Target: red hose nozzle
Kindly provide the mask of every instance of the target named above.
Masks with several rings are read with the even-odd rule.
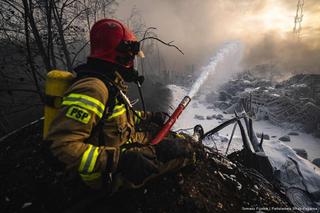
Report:
[[[185,108],[186,108],[189,103],[190,103],[191,99],[189,96],[185,96],[180,103],[176,109],[164,125],[162,129],[160,130],[156,136],[152,141],[151,144],[157,144],[161,142],[167,135],[169,132],[171,128],[175,123],[177,119]]]

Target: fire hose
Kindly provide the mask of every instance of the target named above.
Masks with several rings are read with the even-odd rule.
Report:
[[[168,134],[170,130],[175,123],[178,118],[187,106],[190,103],[191,99],[189,96],[185,96],[180,103],[173,113],[165,123],[161,130],[160,130],[152,141],[151,143],[154,145],[160,143]]]

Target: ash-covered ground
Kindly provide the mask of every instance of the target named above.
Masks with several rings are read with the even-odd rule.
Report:
[[[0,179],[1,189],[0,212],[102,212],[187,212],[238,212],[242,210],[265,208],[292,209],[292,206],[282,192],[276,188],[260,174],[256,171],[245,167],[239,163],[231,161],[210,149],[204,149],[200,145],[198,149],[198,159],[195,165],[186,168],[179,172],[166,175],[149,183],[144,187],[138,190],[122,191],[111,196],[87,190],[79,181],[69,180],[60,172],[55,172],[45,163],[41,146],[41,122],[38,122],[1,141],[0,163],[2,169]]]
[[[292,122],[293,126],[288,126],[286,122],[274,124],[265,116],[261,117],[258,105],[249,104],[247,97],[251,97],[252,103],[254,91],[262,91],[264,95],[279,93],[279,97],[283,91],[305,88],[293,86],[293,80],[275,84],[273,82],[244,73],[226,84],[216,93],[202,93],[194,98],[173,129],[177,131],[192,134],[189,128],[193,128],[197,124],[202,124],[205,132],[234,117],[233,111],[239,109],[239,103],[248,105],[252,117],[256,118],[254,125],[257,136],[265,138],[263,145],[264,150],[274,170],[269,180],[257,171],[246,164],[246,155],[239,151],[243,148],[242,139],[237,129],[227,154],[233,153],[228,158],[225,154],[232,127],[225,128],[202,143],[209,148],[199,147],[198,152],[199,157],[195,165],[186,168],[179,172],[169,174],[152,181],[142,188],[137,190],[123,191],[110,196],[105,194],[90,191],[83,186],[80,181],[68,179],[62,172],[55,172],[44,160],[44,154],[41,148],[41,121],[20,130],[8,137],[1,139],[0,150],[1,173],[0,177],[1,191],[0,212],[99,212],[104,211],[121,212],[238,212],[242,210],[249,211],[275,211],[311,210],[315,212],[319,210],[320,172],[316,165],[299,156],[312,160],[318,158],[320,139],[315,137],[315,131],[307,133],[302,122]],[[170,109],[174,109],[189,90],[180,86],[172,85],[166,88],[158,84],[157,89],[159,95],[163,96],[165,100],[160,107],[156,104],[159,98],[152,95],[151,90],[146,93],[147,106],[155,110],[165,110],[168,105]],[[317,104],[310,99],[301,99],[298,103],[312,103]],[[305,152],[291,149],[291,147],[302,147]],[[280,140],[284,136],[288,136],[290,141]],[[156,85],[144,85],[149,89]],[[305,79],[309,78],[293,77],[292,79]],[[268,109],[266,104],[263,109]]]
[[[280,182],[281,189],[285,190],[287,195],[296,206],[310,207],[319,206],[320,178],[320,171],[318,162],[320,146],[320,139],[311,133],[307,133],[304,129],[296,127],[302,127],[302,123],[292,123],[292,126],[288,126],[283,123],[273,123],[269,120],[257,118],[255,113],[250,111],[253,107],[252,103],[251,108],[245,107],[251,117],[256,118],[253,123],[254,130],[260,141],[262,137],[264,138],[262,146],[265,154],[268,158],[273,168],[273,172],[268,173]],[[194,98],[191,104],[182,115],[174,126],[175,130],[190,133],[190,127],[200,124],[208,131],[220,124],[234,117],[234,110],[239,112],[243,110],[240,106],[247,104],[239,96],[250,91],[255,87],[250,85],[245,79],[240,78],[236,78],[223,86],[219,93],[208,93],[206,88],[198,96]],[[232,131],[232,125],[223,129],[208,140],[204,140],[205,144],[213,148],[222,154],[225,154]],[[243,149],[243,142],[239,128],[237,128],[227,153],[236,152]],[[172,85],[170,87],[174,94],[173,102],[177,105],[184,95],[187,94],[188,89]],[[253,78],[252,84],[263,85],[260,81],[267,82],[265,79]],[[228,92],[230,98],[221,98],[217,101],[220,95],[224,95],[229,88],[235,89]],[[243,73],[238,76],[247,76],[249,73]],[[245,159],[246,155],[239,158]],[[267,90],[263,92],[269,94]]]
[[[301,156],[319,165],[320,151],[320,75],[312,74],[301,74],[295,75],[286,80],[278,81],[275,76],[267,77],[256,72],[248,71],[239,74],[225,84],[217,91],[207,94],[205,99],[207,103],[211,104],[210,107],[221,110],[223,114],[232,115],[236,109],[241,111],[243,107],[256,121],[254,126],[259,138],[264,133],[264,139],[268,141],[273,140],[280,140],[296,150]]]
[[[301,74],[295,75],[284,81],[275,81],[275,80],[257,76],[254,72],[247,71],[239,74],[232,80],[223,85],[218,91],[207,95],[207,101],[227,113],[233,113],[235,109],[239,109],[239,105],[243,105],[249,113],[258,120],[268,120],[273,124],[292,129],[303,131],[314,135],[320,138],[320,75],[312,74]]]

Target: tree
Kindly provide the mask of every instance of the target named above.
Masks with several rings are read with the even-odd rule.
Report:
[[[44,84],[46,73],[53,69],[71,70],[77,64],[84,61],[88,45],[88,36],[91,25],[97,20],[104,17],[112,17],[117,6],[117,0],[5,0],[0,0],[1,5],[0,10],[0,93],[2,98],[0,101],[0,114],[4,115],[0,123],[0,127],[8,127],[4,130],[0,129],[1,133],[6,132],[24,122],[18,114],[29,113],[32,108],[38,115],[41,111]]]

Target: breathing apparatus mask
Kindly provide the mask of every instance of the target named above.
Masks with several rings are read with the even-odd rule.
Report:
[[[136,84],[138,89],[139,94],[141,101],[142,108],[145,113],[146,109],[143,96],[141,85],[143,84],[144,80],[145,79],[143,75],[139,75],[138,70],[137,70],[133,68],[129,70],[127,69],[124,70],[123,68],[118,70],[119,73],[125,81],[130,83],[132,82]]]
[[[121,41],[116,50],[122,53],[127,53],[122,56],[117,56],[117,61],[121,64],[128,64],[133,62],[133,66],[130,68],[126,68],[122,66],[119,66],[119,72],[123,78],[126,82],[133,82],[142,85],[143,81],[144,81],[144,77],[138,73],[137,68],[138,61],[136,56],[138,56],[144,59],[144,55],[140,48],[140,42],[138,41]]]
[[[144,81],[144,77],[143,75],[139,75],[139,74],[138,70],[137,70],[133,68],[129,70],[128,69],[120,68],[118,71],[119,73],[126,82],[133,83],[131,82],[135,83],[139,83],[141,86]]]

